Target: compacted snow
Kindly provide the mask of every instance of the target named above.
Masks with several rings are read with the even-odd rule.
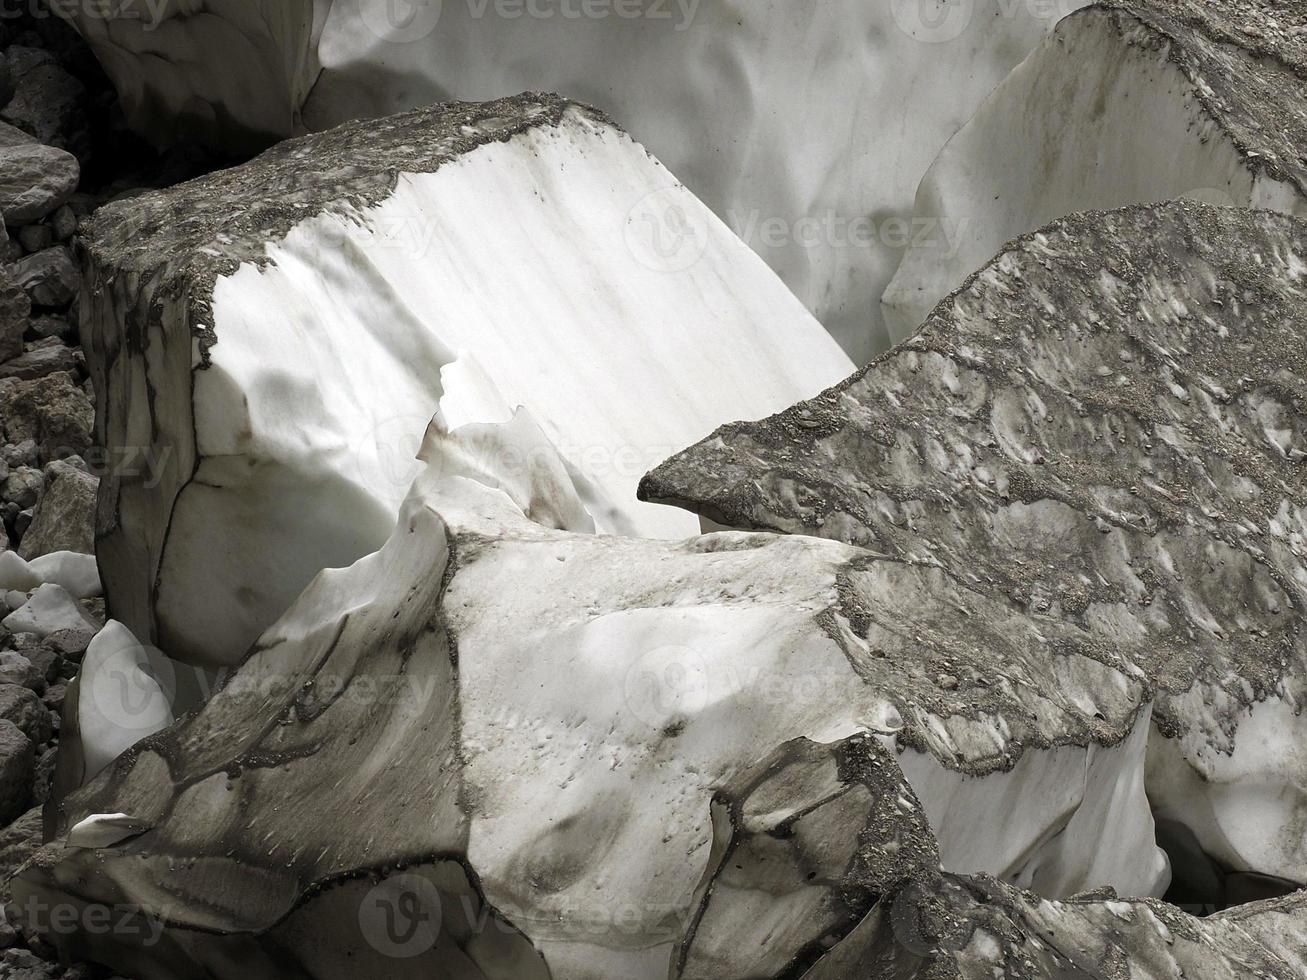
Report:
[[[1307,215],[1307,173],[1300,156],[1307,120],[1302,98],[1301,68],[1253,47],[1251,35],[1231,35],[1222,7],[1213,6],[1208,19],[1180,21],[1145,4],[1090,8],[1071,16],[1001,83],[927,170],[916,195],[914,222],[956,229],[947,251],[926,244],[910,246],[884,296],[884,320],[894,342],[908,337],[938,303],[1011,239],[1057,218],[1078,211],[1179,198]]]
[[[183,660],[233,664],[320,568],[347,564],[383,543],[416,468],[413,459],[426,425],[437,410],[447,425],[504,420],[524,406],[558,448],[597,532],[677,537],[699,530],[697,517],[635,500],[637,480],[658,460],[738,414],[764,416],[841,378],[853,364],[771,271],[633,140],[591,111],[548,97],[527,97],[484,106],[443,108],[291,142],[241,168],[106,209],[92,255],[104,287],[92,295],[92,346],[106,370],[96,385],[109,440],[148,445],[169,467],[163,480],[113,483],[118,519],[100,549],[109,600],[126,625]],[[667,242],[651,219],[670,211],[685,222],[684,237]],[[496,462],[507,471],[530,462],[511,455]],[[138,329],[132,310],[158,311]],[[170,301],[174,289],[188,293],[189,306]],[[145,356],[115,356],[139,343]]]
[[[140,106],[143,127],[158,139],[199,132],[225,148],[272,135],[290,136],[300,124],[319,131],[347,120],[381,116],[440,101],[497,99],[526,90],[552,90],[610,112],[771,266],[859,364],[890,345],[878,304],[905,248],[914,243],[946,254],[958,245],[953,227],[912,221],[913,192],[930,162],[987,95],[1061,18],[1087,0],[823,0],[819,2],[694,0],[531,0],[448,0],[444,3],[401,0],[223,0],[161,8],[158,26],[149,18],[109,20],[63,5],[107,64],[129,107]],[[219,52],[224,65],[216,72],[207,60]]]

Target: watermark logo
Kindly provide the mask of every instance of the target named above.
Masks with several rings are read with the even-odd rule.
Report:
[[[628,212],[624,233],[627,249],[636,260],[648,268],[660,272],[679,272],[688,269],[700,260],[706,251],[708,240],[708,218],[705,209],[694,207],[693,199],[682,189],[678,187],[658,190],[645,196]]]
[[[23,922],[30,930],[45,936],[58,935],[113,936],[130,940],[132,944],[147,947],[155,946],[162,937],[164,928],[161,916],[134,905],[122,904],[107,905],[98,903],[48,903],[35,896],[30,896],[23,901],[3,907],[4,918],[15,917]]]
[[[651,727],[661,729],[701,712],[708,702],[710,692],[708,667],[702,656],[692,648],[678,645],[669,645],[648,650],[628,668],[624,680],[625,701],[633,715]]]
[[[365,940],[378,952],[394,959],[407,959],[420,955],[434,947],[439,936],[442,912],[441,899],[438,889],[427,879],[414,874],[402,874],[384,880],[367,894],[360,906],[358,916],[359,925]]]
[[[1089,0],[890,0],[891,13],[899,29],[915,40],[925,43],[938,44],[951,42],[962,36],[976,19],[978,6],[983,2],[983,17],[1007,20],[1023,19],[1033,21],[1042,21],[1051,26],[1085,5]]]
[[[357,447],[355,454],[361,476],[367,485],[376,485],[376,481],[401,493],[406,492],[426,465],[416,457],[426,431],[431,421],[431,414],[399,414],[380,421],[366,434]]]
[[[380,40],[390,43],[409,44],[424,39],[433,33],[440,20],[443,4],[442,0],[358,0],[360,16],[366,27]]]
[[[114,643],[114,648],[105,655],[96,650],[99,669],[84,672],[83,687],[88,686],[92,703],[103,718],[121,730],[129,732],[152,732],[170,720],[170,706],[174,700],[176,688],[176,673],[169,659],[137,642],[127,630],[111,626],[96,638],[95,644]]]
[[[965,32],[974,17],[975,0],[890,0],[891,14],[900,29],[914,39],[931,44],[945,43],[955,40]]]

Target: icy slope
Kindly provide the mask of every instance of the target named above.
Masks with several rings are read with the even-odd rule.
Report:
[[[347,120],[382,116],[437,101],[495,99],[526,90],[548,89],[596,105],[618,119],[765,260],[860,364],[889,344],[878,304],[905,247],[913,241],[947,253],[953,246],[952,229],[911,222],[913,193],[932,159],[986,96],[1061,18],[1086,0],[808,0],[577,2],[566,0],[436,2],[397,0],[204,0],[139,18],[79,15],[76,21],[108,68],[140,128],[159,139],[194,131],[225,149],[291,133],[320,58],[324,68],[302,113],[310,129],[324,129]],[[674,233],[676,214],[661,205],[655,215]]]
[[[49,941],[146,980],[300,975],[598,979],[775,977],[814,961],[905,881],[928,887],[950,856],[937,852],[928,817],[894,761],[890,731],[928,753],[958,813],[986,832],[994,871],[1017,849],[1060,894],[1108,883],[1129,891],[1155,889],[1164,871],[1144,799],[1116,777],[1148,726],[1142,679],[1077,646],[1076,628],[1052,620],[1034,625],[936,571],[819,538],[730,532],[674,542],[577,534],[528,520],[519,503],[532,500],[548,524],[577,508],[543,433],[521,417],[510,424],[429,430],[421,475],[385,548],[348,569],[324,571],[200,712],[135,746],[63,806],[59,831],[98,826],[104,813],[141,831],[99,850],[54,843],[15,882],[15,902],[101,903],[136,910],[164,934],[60,932]],[[375,907],[403,900],[443,914],[435,950],[400,949]],[[532,465],[507,477],[476,462],[500,440],[531,452]],[[946,650],[950,670],[996,680],[990,689],[940,683]],[[1035,774],[1014,782],[998,770],[1028,763]],[[1099,852],[1096,866],[1071,852]]]
[[[129,0],[119,4],[51,2],[52,11],[69,19],[91,47],[117,89],[130,125],[156,143],[165,146],[186,138],[212,141],[225,152],[257,149],[296,132],[302,103],[318,76],[317,40],[330,5],[322,0]]]
[[[635,142],[592,111],[550,96],[524,96],[495,103],[439,107],[289,142],[242,167],[108,207],[97,214],[83,303],[88,359],[95,370],[101,442],[113,452],[130,447],[156,463],[103,480],[98,548],[111,610],[138,636],[180,659],[211,664],[233,663],[321,568],[346,565],[384,543],[416,468],[412,458],[435,411],[450,425],[503,420],[523,405],[559,448],[597,531],[677,537],[699,530],[695,517],[635,500],[637,479],[654,462],[738,414],[761,417],[838,380],[853,365],[769,269]],[[669,242],[647,220],[653,207],[674,209],[688,224],[685,238]],[[511,455],[496,464],[510,471],[529,462]]]
[[[1149,750],[1149,797],[1161,814],[1191,828],[1204,850],[1231,870],[1260,872],[1307,882],[1307,842],[1297,830],[1307,818],[1306,723],[1301,715],[1307,671],[1303,611],[1307,598],[1305,458],[1307,225],[1285,216],[1183,203],[1076,216],[1014,243],[935,312],[914,338],[846,382],[765,422],[730,425],[661,466],[641,486],[645,498],[685,503],[721,524],[813,534],[858,543],[959,577],[975,595],[1000,603],[1035,629],[1070,627],[1083,647],[1156,685],[1156,745]],[[994,680],[956,676],[961,691]]]
[[[884,297],[886,324],[896,341],[910,335],[938,302],[1011,239],[1072,212],[1184,197],[1212,203],[1269,208],[1293,214],[1307,214],[1307,169],[1301,156],[1307,137],[1307,59],[1300,44],[1272,44],[1278,33],[1270,10],[1231,10],[1231,4],[1159,0],[1115,5],[1097,4],[1068,18],[991,95],[930,166],[916,194],[915,222],[955,228],[951,250],[911,246]]]

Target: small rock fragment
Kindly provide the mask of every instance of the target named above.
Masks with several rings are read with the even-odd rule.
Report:
[[[35,143],[0,148],[0,214],[8,226],[19,226],[38,220],[62,205],[75,190],[80,176],[80,169],[75,157],[66,151]]]

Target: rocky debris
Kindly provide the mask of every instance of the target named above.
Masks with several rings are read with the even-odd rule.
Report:
[[[0,148],[29,145],[38,145],[38,141],[31,135],[7,123],[0,121]]]
[[[1018,866],[1001,870],[1086,889],[1060,855],[1093,848],[1108,858],[1091,873],[1144,892],[1165,878],[1145,800],[1107,776],[1105,796],[1092,789],[1101,761],[1147,725],[1142,681],[1076,649],[1075,628],[1052,621],[1035,629],[922,568],[821,539],[725,532],[674,543],[553,529],[584,512],[543,432],[518,418],[512,424],[430,429],[422,455],[426,465],[385,548],[348,569],[323,572],[206,705],[128,750],[54,808],[59,835],[97,814],[124,814],[144,830],[98,851],[54,844],[14,882],[18,908],[25,894],[168,911],[162,945],[140,950],[132,936],[80,936],[77,949],[142,976],[228,976],[227,936],[242,935],[242,970],[304,969],[310,959],[373,975],[425,977],[458,948],[489,977],[778,976],[801,954],[816,959],[902,882],[934,879],[941,861],[921,806],[894,760],[892,732],[924,748],[952,778],[956,806],[983,822],[972,787],[1003,779],[999,749],[1010,760],[1057,765],[1056,746],[1077,746],[1083,793],[1059,801],[1052,822],[1037,826],[1044,781],[1002,782],[995,796]],[[450,903],[466,896],[505,929],[441,935],[434,950],[392,962],[357,911],[371,888],[402,888],[414,875]],[[911,639],[927,632],[958,651],[952,669],[966,677],[1021,673],[1024,684],[1006,689],[940,690],[934,662]],[[891,610],[900,629],[869,642],[858,633],[873,605]],[[384,824],[350,818],[363,802],[395,801]],[[534,439],[529,466],[507,473],[498,460]],[[617,906],[637,910],[620,934],[601,925]],[[97,744],[83,711],[66,711],[87,747]],[[76,684],[94,686],[93,646]],[[1047,641],[1065,652],[1061,668],[1042,654]],[[328,878],[346,889],[319,905]]]
[[[31,792],[35,761],[34,746],[30,739],[11,721],[4,719],[0,721],[0,825],[8,824],[24,813],[31,804]]]
[[[14,872],[37,852],[43,844],[42,825],[42,813],[40,807],[34,807],[6,827],[0,825],[0,901],[9,901],[8,883]]]
[[[16,93],[0,112],[0,118],[35,137],[39,142],[67,150],[76,150],[85,145],[87,123],[83,108],[86,92],[81,83],[64,69],[53,54],[40,48],[12,45],[7,49],[6,58],[16,82]]]
[[[99,410],[101,446],[132,459],[101,480],[102,513],[117,515],[97,543],[107,597],[122,622],[182,660],[209,665],[233,664],[321,568],[346,565],[385,541],[414,470],[412,459],[433,412],[452,424],[505,420],[522,404],[554,438],[597,530],[676,537],[698,530],[695,518],[633,498],[642,466],[737,411],[762,414],[837,379],[851,363],[781,283],[635,142],[594,111],[552,96],[526,95],[493,103],[450,104],[285,142],[245,166],[106,206],[96,214],[87,242],[89,309],[81,310]],[[686,222],[688,255],[658,252],[645,207],[672,208]],[[528,274],[505,276],[504,254],[523,246],[540,258]],[[465,235],[493,224],[507,236]],[[400,240],[378,240],[384,228],[399,229]]]
[[[24,654],[13,651],[2,651],[0,655],[0,684],[11,684],[29,689],[39,694],[46,690],[46,682],[43,670],[34,665]]]
[[[57,460],[47,464],[43,472],[43,488],[35,506],[32,523],[23,537],[20,555],[27,560],[60,551],[94,555],[94,525],[98,479],[68,462]],[[98,572],[96,578],[96,591],[79,597],[98,594]]]
[[[75,660],[80,660],[96,632],[81,627],[55,631],[47,636],[44,641],[50,648],[64,657]]]
[[[79,272],[66,247],[58,246],[39,251],[25,257],[10,267],[12,276],[28,293],[34,306],[45,307],[66,307],[77,294],[80,284]]]
[[[61,206],[76,189],[80,174],[77,159],[71,154],[57,148],[36,143],[0,147],[0,214],[8,226],[19,226],[41,219]]]
[[[46,339],[52,337],[58,337],[68,342],[76,342],[76,330],[66,317],[45,315],[38,315],[29,320],[27,330],[38,339]]]
[[[93,447],[94,408],[86,393],[67,372],[56,372],[31,380],[0,380],[0,420],[6,441],[11,445],[31,441],[35,451],[33,461],[43,464],[72,455],[86,456]]]
[[[13,684],[0,684],[0,718],[10,722],[17,726],[34,745],[41,745],[50,739],[52,732],[50,713],[40,697],[28,688]]]
[[[53,337],[27,344],[23,354],[4,364],[0,364],[0,380],[11,378],[23,380],[32,380],[58,372],[70,373],[81,372],[82,364],[79,354],[57,337]]]
[[[21,466],[10,471],[0,486],[0,498],[5,504],[20,510],[32,508],[38,499],[43,487],[44,479],[41,471],[31,467]]]
[[[1307,224],[1280,215],[1181,203],[1072,217],[1014,243],[940,307],[909,342],[843,383],[766,421],[731,424],[657,468],[641,485],[645,499],[682,503],[723,525],[781,530],[850,541],[951,577],[1042,630],[1055,623],[1072,627],[1082,646],[1153,687],[1155,735],[1148,749],[1148,796],[1159,814],[1190,828],[1205,850],[1230,870],[1266,873],[1307,883],[1307,845],[1290,828],[1307,817],[1306,776],[1296,747],[1307,734],[1295,708],[1307,691],[1307,664],[1302,655],[1307,574],[1297,516],[1307,499],[1304,477],[1304,288]],[[868,610],[868,639],[894,627],[882,606]],[[926,636],[922,645],[951,661],[953,653]],[[1001,673],[971,681],[992,686]]]
[[[824,960],[802,975],[805,980],[842,980],[849,977],[891,977],[906,980],[1018,978],[1022,980],[1099,980],[1125,976],[1184,977],[1193,980],[1298,980],[1307,970],[1307,894],[1269,900],[1198,918],[1156,900],[1121,899],[1107,891],[1054,902],[989,878],[945,875],[928,884],[913,883],[879,906]]]
[[[896,341],[910,335],[936,304],[1011,239],[1072,212],[1181,198],[1307,215],[1307,52],[1301,42],[1266,44],[1279,23],[1305,16],[1246,4],[1141,0],[1095,4],[1067,18],[992,94],[931,165],[918,190],[913,226],[953,229],[946,247],[929,236],[912,243],[884,297],[886,321]],[[1266,30],[1266,37],[1233,28],[1255,22]]]
[[[641,12],[585,19],[487,16],[477,4],[420,4],[398,17],[392,0],[233,0],[191,17],[187,7],[163,7],[163,21],[61,5],[99,55],[122,97],[133,125],[160,143],[196,135],[223,149],[290,136],[297,118],[314,131],[442,101],[544,89],[591,101],[624,125],[765,261],[860,365],[888,345],[879,303],[905,247],[926,237],[943,243],[948,235],[912,222],[913,195],[927,166],[986,96],[1065,15],[1088,0],[978,0],[944,4],[929,0],[824,0],[799,17],[789,0],[752,0],[748,4],[646,3]],[[679,232],[676,211],[654,212],[670,247]],[[319,78],[317,52],[326,62]]]
[[[4,267],[0,265],[0,366],[23,353],[23,337],[31,310],[31,302],[25,290]]]

